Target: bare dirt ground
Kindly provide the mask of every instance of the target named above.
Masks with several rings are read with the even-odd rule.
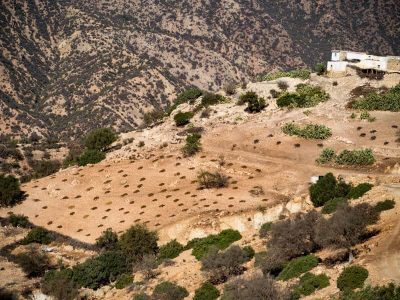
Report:
[[[12,212],[26,214],[33,223],[86,242],[92,243],[108,226],[120,233],[133,224],[143,223],[152,229],[158,230],[162,243],[174,238],[184,242],[191,238],[205,235],[225,227],[232,227],[243,232],[248,231],[247,242],[251,242],[251,237],[268,214],[275,220],[282,214],[309,209],[307,196],[310,177],[331,172],[355,183],[366,181],[385,188],[385,196],[398,195],[400,151],[396,136],[400,123],[399,113],[385,112],[370,112],[377,120],[373,122],[350,118],[351,112],[345,108],[352,89],[368,82],[355,76],[334,79],[312,76],[310,83],[322,86],[331,96],[331,100],[309,109],[278,109],[273,98],[267,101],[269,105],[264,112],[252,115],[244,112],[244,107],[235,105],[235,100],[213,107],[210,118],[193,117],[191,124],[205,128],[202,137],[202,151],[193,158],[184,158],[180,151],[184,138],[174,124],[172,116],[164,123],[155,127],[122,135],[121,139],[134,138],[134,142],[109,154],[104,162],[92,166],[68,168],[48,177],[25,184],[21,187],[28,195],[28,199],[16,207],[0,210],[0,217]],[[383,279],[400,281],[400,241],[398,237],[400,226],[397,216],[400,205],[394,211],[384,213],[381,222],[384,229],[377,246],[360,258],[360,262],[371,266],[371,283]],[[314,162],[324,147],[330,147],[338,151],[345,149],[372,148],[378,161],[373,166],[360,168],[340,168],[332,166],[319,166]],[[280,129],[283,124],[290,121],[324,124],[332,129],[332,137],[324,141],[308,140],[284,135]],[[199,170],[219,170],[229,177],[229,187],[220,189],[199,190],[196,179]],[[272,88],[278,90],[276,82],[249,83],[248,90],[254,90],[267,98]],[[400,76],[389,76],[383,81],[371,81],[371,86],[379,87],[383,85],[390,87],[399,82]],[[285,78],[290,90],[301,80]],[[178,272],[171,267],[168,278],[174,279]],[[260,195],[251,195],[255,187],[263,189]],[[192,291],[199,285],[196,281],[188,290]],[[179,110],[190,109],[185,104]],[[241,219],[232,219],[241,215],[246,216]],[[139,148],[140,140],[146,144]],[[337,80],[337,87],[331,84]]]

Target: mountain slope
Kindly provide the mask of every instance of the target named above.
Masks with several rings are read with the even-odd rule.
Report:
[[[3,132],[15,135],[28,135],[33,131],[66,139],[78,137],[92,128],[110,125],[121,131],[129,130],[139,125],[143,112],[165,107],[184,86],[193,85],[214,91],[229,81],[243,81],[275,68],[293,68],[312,65],[327,58],[331,48],[346,48],[380,54],[396,54],[396,45],[400,45],[400,8],[393,1],[372,1],[358,4],[345,1],[247,1],[243,0],[205,1],[118,0],[111,3],[105,0],[95,1],[26,1],[19,0],[0,2],[0,107],[1,111],[0,126]]]

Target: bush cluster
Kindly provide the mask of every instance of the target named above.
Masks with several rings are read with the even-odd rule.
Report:
[[[96,239],[96,245],[100,248],[106,250],[112,250],[116,248],[118,241],[118,236],[116,232],[115,232],[110,228],[109,228],[102,232],[102,233],[100,237]]]
[[[90,132],[86,138],[85,143],[86,148],[89,150],[95,150],[102,151],[106,150],[108,146],[112,144],[115,140],[116,142],[117,137],[116,133],[110,128],[100,128]]]
[[[279,78],[286,77],[295,78],[299,78],[305,80],[310,78],[311,72],[310,70],[304,69],[298,69],[294,70],[286,71],[281,71],[270,73],[262,77],[262,80],[265,80],[270,81],[275,80]]]
[[[61,269],[60,271],[52,270],[46,273],[41,283],[41,289],[43,293],[52,297],[57,300],[72,300],[77,299],[78,294],[79,294],[78,290],[78,286],[72,279],[73,274],[71,269]]]
[[[306,255],[308,256],[304,256],[293,259],[287,263],[283,269],[280,273],[277,278],[280,280],[282,280],[286,281],[290,279],[299,277],[299,275],[309,271],[318,265],[318,259],[316,256],[312,255]]]
[[[222,231],[218,234],[211,234],[206,237],[202,238],[196,238],[189,241],[186,246],[186,249],[192,249],[192,255],[196,257],[199,261],[214,245],[218,249],[222,250],[226,248],[231,244],[236,241],[240,240],[242,237],[240,233],[237,230],[227,229]]]
[[[118,289],[122,289],[132,284],[133,282],[133,278],[131,274],[123,274],[119,276],[115,284],[115,288]]]
[[[338,300],[391,300],[400,299],[400,286],[396,286],[394,283],[390,283],[385,286],[373,286],[375,287],[369,286],[365,287],[365,288],[354,291],[350,289],[345,290],[340,296]]]
[[[371,165],[375,162],[375,158],[373,153],[371,149],[349,150],[344,150],[340,153],[336,155],[335,151],[329,148],[326,148],[321,152],[320,157],[315,161],[320,164],[324,164],[334,162],[339,165]]]
[[[164,281],[164,282],[157,284],[154,289],[152,296],[153,299],[172,300],[181,300],[188,296],[189,294],[187,290],[185,288],[173,283],[168,281]]]
[[[207,92],[205,93],[204,93],[200,104],[201,108],[206,108],[210,106],[225,102],[226,100],[223,96],[218,94]]]
[[[176,126],[183,126],[189,123],[191,118],[193,117],[193,113],[191,112],[180,112],[179,110],[179,112],[175,114],[174,119]]]
[[[192,299],[195,300],[217,300],[220,295],[220,291],[209,282],[206,282],[202,284],[202,286],[197,289],[196,289],[194,298]]]
[[[330,214],[336,211],[337,207],[342,204],[347,202],[347,199],[343,197],[337,197],[339,198],[335,198],[331,199],[324,203],[323,207],[321,211],[322,214]]]
[[[88,164],[95,164],[105,159],[106,156],[104,152],[97,150],[91,150],[87,149],[78,159],[77,161],[79,166],[85,166]]]
[[[364,268],[360,266],[355,265],[345,268],[343,271],[339,276],[337,280],[337,286],[340,290],[351,289],[362,288],[365,280],[367,279],[369,274],[367,269]]]
[[[372,184],[368,183],[361,183],[356,186],[351,188],[347,196],[350,199],[357,199],[361,197],[370,190],[373,186]]]
[[[186,138],[186,144],[183,146],[182,151],[182,152],[185,157],[189,157],[194,155],[200,151],[201,149],[201,145],[200,138],[201,140],[201,135],[197,133],[195,133],[188,135]]]
[[[200,97],[203,93],[200,89],[196,88],[189,88],[177,95],[177,97],[174,102],[172,106],[168,109],[168,114],[172,114],[170,113],[175,110],[180,104],[187,103],[193,104],[196,99]]]
[[[25,228],[29,227],[30,223],[28,217],[24,215],[18,214],[11,214],[9,217],[9,221],[12,226],[16,227],[20,227]]]
[[[300,299],[302,295],[303,296],[307,296],[313,294],[315,291],[326,287],[329,286],[329,279],[327,275],[323,274],[316,275],[309,272],[308,272],[303,275],[300,278],[299,282],[294,288],[292,296],[295,299]]]
[[[255,92],[251,91],[249,91],[239,97],[238,105],[247,104],[247,108],[244,110],[250,113],[256,113],[262,111],[267,105],[264,98],[258,96]]]
[[[27,235],[22,241],[23,244],[37,243],[42,244],[50,244],[54,239],[53,235],[46,229],[42,227],[36,227],[32,229],[31,229],[29,233]]]
[[[310,198],[315,207],[323,206],[326,202],[332,199],[342,197],[346,197],[351,190],[351,186],[345,183],[341,178],[337,179],[332,173],[328,173],[324,176],[320,176],[317,182],[311,185],[309,189]]]
[[[285,93],[280,96],[277,100],[277,105],[280,107],[298,107],[302,108],[315,106],[321,102],[326,102],[329,98],[329,94],[327,93],[321,88],[317,86],[313,86],[308,84],[300,84],[296,86],[296,93]]]
[[[297,125],[292,122],[293,123],[286,123],[282,128],[283,133],[287,134],[291,136],[295,135],[306,139],[326,139],[330,137],[331,137],[332,133],[331,129],[323,125],[313,124],[309,124],[303,127]]]
[[[361,97],[355,100],[352,104],[352,108],[366,110],[372,110],[391,111],[396,112],[400,111],[400,84],[399,84],[385,92],[380,93],[374,92],[370,93],[364,97]]]
[[[15,258],[16,263],[20,266],[29,278],[36,277],[40,277],[44,275],[47,270],[51,268],[50,259],[46,253],[39,252],[31,248],[28,252],[24,253],[18,254]]]
[[[174,239],[159,248],[158,258],[161,260],[169,259],[173,259],[179,256],[180,253],[185,249],[183,245],[176,241],[176,239]]]
[[[219,172],[214,172],[214,173],[206,171],[200,171],[197,177],[199,188],[207,188],[205,189],[212,188],[220,188],[227,187],[229,183],[228,181],[228,177],[223,174]]]
[[[379,212],[392,209],[395,207],[395,201],[391,199],[387,199],[383,201],[380,201],[376,204],[375,209]]]
[[[314,68],[315,72],[316,70],[317,75],[322,75],[326,73],[326,64],[324,63],[317,63]]]
[[[3,207],[12,206],[16,204],[22,200],[23,198],[24,193],[20,190],[20,184],[18,179],[11,175],[5,176],[7,175],[1,174],[0,175],[0,207]]]

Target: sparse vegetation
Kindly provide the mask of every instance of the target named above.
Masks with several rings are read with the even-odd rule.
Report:
[[[295,135],[306,139],[325,139],[329,138],[332,134],[332,133],[331,129],[323,125],[313,124],[309,124],[303,127],[299,126],[292,122],[293,123],[287,123],[282,127],[282,131],[286,134],[290,135],[291,136]]]
[[[189,157],[194,155],[200,151],[201,149],[201,145],[200,138],[201,140],[201,135],[197,133],[195,133],[188,135],[186,138],[186,144],[183,146],[182,151],[185,157]]]
[[[304,69],[296,69],[298,70],[284,71],[280,71],[272,73],[270,73],[262,77],[262,80],[272,81],[273,80],[284,77],[299,78],[304,80],[309,79],[311,74],[310,70]]]
[[[177,95],[177,97],[172,106],[169,108],[168,113],[169,114],[177,108],[180,104],[187,103],[193,104],[195,100],[199,98],[203,93],[200,89],[196,88],[189,88]]]
[[[24,193],[20,190],[20,184],[18,179],[11,175],[7,175],[0,174],[0,207],[3,207],[12,206],[16,204],[22,200],[23,198]]]
[[[206,282],[202,284],[202,286],[197,289],[196,288],[195,294],[193,300],[217,300],[220,295],[220,291],[209,282]]]
[[[213,172],[204,171],[200,171],[197,177],[198,183],[200,188],[207,188],[205,189],[212,188],[220,188],[227,187],[229,183],[227,177],[223,174],[217,171],[218,172],[211,173]]]
[[[153,110],[143,115],[143,121],[145,126],[149,126],[158,122],[162,120],[166,115],[166,114],[164,111],[160,110]]]
[[[15,258],[18,264],[23,270],[29,278],[36,277],[40,277],[44,275],[47,270],[51,268],[50,260],[47,254],[37,251],[32,248],[31,247],[28,251],[17,255]]]
[[[218,94],[207,92],[208,93],[204,93],[200,104],[202,108],[204,107],[208,107],[214,105],[225,102],[226,100],[223,96]]]
[[[376,118],[371,116],[369,113],[370,112],[364,111],[362,111],[360,115],[360,119],[363,120],[367,120],[368,122],[372,122],[376,120]]]
[[[310,270],[318,265],[318,259],[316,256],[312,255],[306,255],[308,256],[304,256],[296,258],[288,262],[280,273],[278,277],[278,279],[286,281],[290,279],[295,278],[304,273],[310,271]]]
[[[236,84],[233,82],[229,82],[224,85],[223,90],[225,91],[226,95],[231,96],[235,94],[236,92],[237,84]]]
[[[76,299],[79,293],[77,284],[72,280],[72,269],[62,269],[58,271],[54,270],[50,270],[50,271],[46,273],[41,283],[41,289],[44,294],[54,297],[55,300],[72,300]]]
[[[184,288],[178,285],[168,281],[164,281],[164,282],[157,284],[154,289],[152,296],[152,298],[156,299],[169,300],[182,300],[189,295],[188,291]]]
[[[329,95],[318,86],[314,86],[307,84],[300,84],[296,86],[296,93],[285,93],[281,95],[277,100],[277,105],[280,107],[298,107],[302,108],[311,107],[315,106],[321,102],[325,102],[329,99]]]
[[[193,117],[193,113],[191,112],[179,112],[174,116],[174,120],[176,124],[176,126],[183,126],[189,123],[191,118]]]
[[[367,269],[364,268],[360,266],[354,265],[344,269],[342,273],[339,276],[337,280],[337,286],[340,290],[351,289],[362,288],[365,280],[367,279],[369,274]]]

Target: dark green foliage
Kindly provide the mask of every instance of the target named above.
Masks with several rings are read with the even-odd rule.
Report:
[[[318,265],[318,259],[316,256],[312,255],[306,255],[308,256],[299,257],[292,260],[288,263],[286,265],[280,273],[278,277],[279,280],[284,280],[284,281],[288,280],[292,278],[295,278],[304,273],[310,271],[310,270]]]
[[[319,157],[316,161],[319,164],[324,164],[332,162],[336,155],[336,154],[334,150],[330,148],[326,148],[324,149],[323,149]]]
[[[16,204],[22,200],[23,196],[23,192],[21,192],[20,188],[20,184],[18,179],[11,175],[5,176],[7,175],[1,174],[0,175],[0,207],[12,206]]]
[[[176,124],[176,126],[183,126],[189,123],[191,118],[193,117],[193,113],[191,112],[179,112],[174,116],[174,120]]]
[[[259,231],[259,234],[261,238],[263,238],[267,237],[270,231],[272,226],[272,222],[266,222],[268,223],[264,223],[261,227]]]
[[[374,163],[375,159],[373,153],[371,149],[363,149],[359,150],[343,150],[340,154],[336,156],[335,161],[337,164],[344,165],[370,165]]]
[[[311,201],[312,201],[315,207],[323,206],[326,202],[332,199],[340,197],[345,197],[350,190],[350,186],[340,179],[338,181],[332,173],[328,173],[324,176],[321,176],[316,183],[311,185],[309,189]]]
[[[201,105],[202,107],[206,107],[220,103],[226,101],[224,97],[218,94],[208,92],[203,94],[203,97],[201,101]]]
[[[303,294],[303,296],[307,296],[313,294],[315,291],[326,287],[329,286],[329,278],[327,275],[323,274],[316,275],[309,272],[306,273],[300,277],[300,281],[299,282],[294,288],[293,293],[292,295],[294,299],[299,299]]]
[[[324,63],[318,63],[314,66],[316,67],[314,68],[317,74],[317,75],[321,75],[325,74],[326,70],[326,64]]]
[[[360,266],[354,265],[344,269],[342,273],[339,276],[337,280],[337,286],[340,290],[351,289],[362,288],[365,280],[367,279],[369,274],[367,269],[364,268]]]
[[[78,159],[78,165],[80,166],[84,166],[88,164],[95,164],[105,159],[106,156],[104,152],[97,150],[86,150]]]
[[[193,299],[194,300],[217,300],[220,295],[220,291],[209,282],[206,282],[202,284],[202,286],[195,291],[195,295]]]
[[[373,286],[375,287],[368,286],[362,289],[355,291],[348,289],[346,290],[340,295],[339,300],[400,300],[400,287],[395,285],[394,283],[390,283],[385,286]]]
[[[34,161],[31,165],[31,166],[33,170],[33,178],[39,178],[51,175],[59,170],[61,166],[60,162],[56,160],[43,160],[39,161]]]
[[[182,151],[185,157],[193,156],[195,154],[201,150],[201,142],[200,144],[201,135],[197,133],[195,133],[188,135],[186,138],[186,143],[184,147],[183,146]]]
[[[285,93],[280,96],[277,100],[277,105],[280,107],[298,107],[302,108],[315,106],[321,102],[325,102],[329,99],[329,95],[321,88],[317,86],[313,86],[308,84],[298,84],[296,87],[296,93]]]
[[[255,252],[253,248],[250,246],[244,246],[243,249],[242,249],[246,257],[246,260],[249,261],[255,256]]]
[[[135,225],[131,227],[125,232],[121,235],[118,244],[123,253],[125,254],[127,259],[131,261],[136,262],[143,258],[144,255],[149,254],[157,254],[158,250],[158,247],[157,243],[158,239],[157,233],[153,231],[149,231],[145,226],[141,225]]]
[[[34,227],[23,240],[22,243],[25,244],[35,243],[44,244],[48,244],[50,243],[55,239],[49,231],[42,227]]]
[[[368,183],[361,183],[354,187],[352,187],[347,196],[350,199],[357,199],[361,197],[373,187],[373,185]]]
[[[96,239],[96,245],[101,248],[107,250],[112,250],[116,248],[118,241],[118,236],[116,232],[112,231],[111,227],[103,231],[100,237]]]
[[[340,198],[335,198],[327,201],[324,205],[321,211],[323,215],[324,214],[330,214],[336,211],[337,207],[343,203],[347,202],[347,199],[342,197],[338,197]]]
[[[215,235],[213,234],[203,238],[197,238],[189,241],[186,247],[188,249],[192,248],[192,254],[199,260],[208,252],[210,248],[214,246],[221,250],[227,248],[231,244],[236,241],[240,240],[242,237],[240,233],[236,230],[226,229]]]
[[[15,258],[17,263],[23,270],[29,278],[36,277],[40,277],[44,275],[47,270],[51,267],[50,260],[47,254],[37,251],[32,248],[28,252],[19,254]]]
[[[122,289],[132,284],[133,282],[133,278],[131,274],[121,274],[123,275],[119,276],[115,284],[115,288],[118,289]]]
[[[175,240],[172,240],[166,244],[160,247],[158,255],[158,258],[162,260],[167,259],[173,259],[179,256],[180,253],[184,250],[184,246],[182,245],[174,239]]]
[[[207,171],[200,171],[197,177],[199,187],[202,188],[220,188],[227,187],[229,183],[228,180],[227,176],[226,176],[219,172],[212,173]]]
[[[266,80],[268,81],[275,80],[279,78],[286,77],[295,78],[299,78],[304,80],[309,79],[311,74],[310,70],[304,69],[294,69],[296,70],[284,71],[279,71],[271,73],[269,73],[261,78],[263,79],[261,80]]]
[[[27,216],[19,214],[11,214],[9,217],[10,224],[15,227],[20,227],[25,228],[29,227],[29,221]]]
[[[240,105],[243,104],[247,103],[247,108],[244,110],[251,113],[256,113],[261,111],[262,110],[267,106],[264,99],[258,96],[255,92],[251,91],[248,91],[248,92],[240,96],[238,104]]]
[[[41,289],[44,294],[51,296],[57,300],[73,300],[77,298],[78,294],[78,287],[76,283],[72,279],[73,274],[71,269],[62,269],[58,271],[52,270],[46,273],[41,284]]]
[[[203,93],[200,89],[194,88],[190,88],[177,95],[177,96],[176,100],[175,100],[173,105],[169,108],[168,113],[169,114],[174,110],[178,107],[177,106],[183,103],[190,102],[188,103],[193,104],[194,100],[195,100],[200,97]]]
[[[307,139],[320,139],[320,140],[329,138],[332,134],[332,133],[331,129],[323,125],[313,124],[309,124],[302,127],[292,122],[293,123],[287,123],[282,127],[282,131],[286,134],[293,136],[294,135]]]
[[[135,295],[133,299],[134,300],[151,300],[151,297],[144,293],[140,293],[140,294]]]
[[[396,112],[400,111],[400,84],[399,84],[385,92],[380,93],[372,92],[365,96],[357,99],[351,104],[352,108],[366,110],[372,110],[391,111]]]
[[[125,254],[119,251],[111,251],[109,252],[105,252],[93,258],[88,259],[84,262],[73,267],[73,279],[79,286],[93,289],[97,289],[104,285],[106,285],[115,280],[121,275],[128,272],[130,268],[126,258]]]
[[[168,281],[163,282],[156,285],[152,295],[152,298],[156,299],[169,300],[181,300],[188,296],[189,295],[188,291],[184,288],[180,286]]]
[[[266,251],[262,251],[262,252],[255,253],[255,261],[254,266],[257,267],[261,267],[262,264],[265,260],[267,256],[268,255]]]
[[[379,212],[392,209],[395,207],[395,201],[390,199],[387,199],[383,201],[380,201],[376,204],[375,209]]]
[[[94,131],[90,132],[86,138],[85,143],[86,148],[90,150],[94,150],[103,151],[117,139],[117,136],[115,132],[110,128],[99,128],[101,129],[92,130]]]

